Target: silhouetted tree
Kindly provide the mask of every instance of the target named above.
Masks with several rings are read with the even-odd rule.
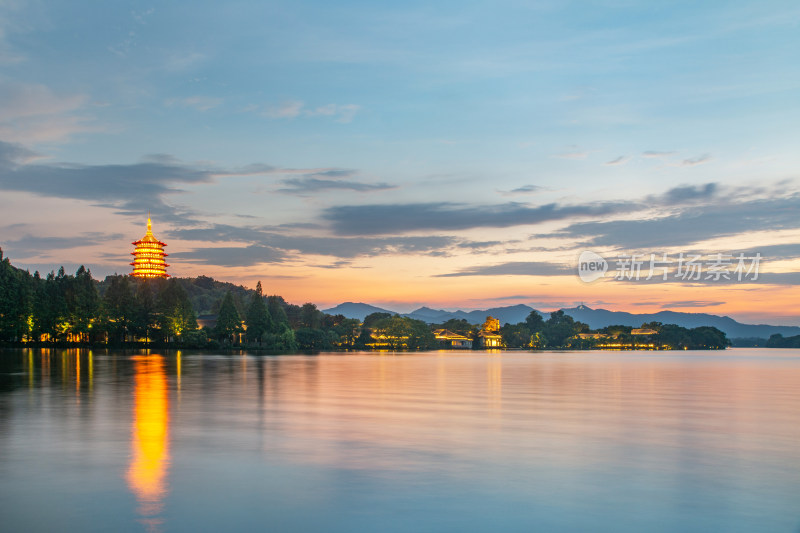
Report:
[[[247,310],[246,319],[246,334],[249,342],[257,342],[261,345],[263,337],[267,332],[273,330],[272,321],[263,294],[260,280],[257,284],[255,293],[252,295],[250,303]]]
[[[228,291],[222,301],[215,328],[215,335],[221,340],[225,342],[235,342],[235,337],[241,330],[241,320],[233,299],[232,293]]]

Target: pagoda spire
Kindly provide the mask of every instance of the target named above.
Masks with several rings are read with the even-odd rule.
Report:
[[[131,275],[135,277],[150,278],[165,278],[170,276],[166,273],[166,268],[169,266],[164,259],[167,255],[163,249],[167,244],[156,239],[152,232],[152,224],[150,214],[148,211],[147,226],[147,230],[145,236],[141,239],[132,243],[135,247],[133,254],[134,260],[130,265],[134,267]]]

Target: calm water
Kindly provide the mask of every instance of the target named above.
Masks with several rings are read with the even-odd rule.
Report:
[[[800,532],[800,350],[733,349],[725,352],[527,353],[324,354],[313,356],[257,356],[174,353],[127,354],[80,350],[0,351],[0,531],[218,531],[243,530],[351,532],[363,531],[770,532]]]

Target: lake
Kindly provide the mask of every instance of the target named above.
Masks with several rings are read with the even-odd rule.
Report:
[[[718,352],[520,352],[334,353],[276,356],[174,352],[115,352],[77,349],[25,350],[0,350],[0,528],[4,531],[130,531],[443,532],[800,532],[800,350],[734,349]]]

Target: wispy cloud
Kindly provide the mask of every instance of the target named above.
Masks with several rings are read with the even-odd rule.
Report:
[[[534,185],[526,185],[507,191],[497,191],[501,194],[505,196],[512,196],[528,194],[536,194],[546,189],[540,186]]]
[[[795,194],[787,197],[758,198],[747,201],[732,201],[725,199],[717,199],[711,203],[704,204],[702,209],[693,208],[691,191],[687,191],[689,205],[673,214],[643,219],[577,222],[550,236],[559,236],[570,239],[587,246],[610,247],[625,249],[648,249],[689,245],[706,240],[756,231],[789,229],[800,228],[800,218],[796,217],[800,209],[800,195]],[[681,204],[677,200],[682,194],[675,194],[672,199],[677,207]]]
[[[642,152],[642,156],[646,158],[660,158],[667,157],[677,154],[673,151],[655,151],[651,150],[649,151]]]
[[[18,239],[3,242],[8,250],[13,250],[14,254],[24,256],[41,253],[44,250],[48,251],[73,249],[89,245],[100,242],[117,241],[124,239],[124,235],[117,233],[89,232],[84,232],[80,234],[68,237],[45,237],[32,235],[28,234]]]
[[[618,165],[623,165],[629,161],[631,157],[624,156],[620,156],[616,158],[605,163],[605,165],[615,166]]]
[[[327,208],[322,214],[322,218],[328,222],[335,233],[341,235],[356,235],[399,234],[418,231],[445,230],[449,231],[483,227],[507,227],[536,224],[549,221],[586,217],[595,217],[615,213],[628,212],[638,207],[629,202],[602,202],[574,205],[560,205],[555,203],[533,206],[517,203],[482,206],[438,202],[433,203],[363,205],[338,206]]]
[[[277,106],[271,107],[262,113],[265,117],[278,119],[283,118],[294,118],[300,115],[304,106],[303,102],[297,101],[287,101]]]
[[[242,247],[205,247],[190,251],[174,252],[170,255],[184,262],[229,267],[237,267],[252,266],[265,263],[281,263],[287,258],[284,252],[268,246],[254,244]]]
[[[303,101],[288,101],[279,105],[270,107],[261,113],[264,117],[275,119],[291,119],[299,117],[330,117],[339,122],[346,123],[351,122],[362,106],[354,104],[330,104],[314,107],[308,107]]]
[[[219,98],[203,96],[191,96],[183,98],[166,100],[165,104],[169,107],[178,106],[176,107],[193,108],[202,111],[207,111],[216,107],[217,107],[223,103],[223,99]]]
[[[705,154],[691,158],[685,159],[681,162],[681,166],[694,166],[702,164],[707,162],[711,160],[710,154]]]
[[[229,243],[234,242],[257,249],[265,247],[281,252],[281,257],[296,254],[330,256],[345,259],[393,254],[437,254],[455,245],[459,240],[453,237],[443,236],[351,237],[343,237],[296,235],[275,231],[275,228],[253,227],[241,227],[218,224],[206,227],[174,230],[167,233],[170,238],[193,241]],[[230,252],[235,255],[242,249],[233,247]]]
[[[354,176],[358,173],[353,170],[331,169],[281,181],[284,186],[276,191],[281,193],[306,196],[320,192],[336,190],[343,191],[370,192],[391,189],[396,187],[385,182],[369,183],[354,180],[342,179]]]
[[[455,272],[437,275],[436,277],[490,276],[506,275],[525,276],[560,276],[570,274],[575,274],[575,268],[571,266],[556,263],[542,262],[508,262],[506,263],[484,266],[469,267]]]
[[[215,169],[179,163],[162,155],[148,161],[125,165],[82,165],[63,163],[37,164],[20,161],[30,151],[17,145],[0,142],[0,190],[29,192],[41,196],[84,200],[115,208],[125,214],[140,214],[149,210],[166,220],[187,220],[173,207],[168,207],[164,202],[165,195],[180,192],[179,185],[184,184],[211,183],[214,179]]]
[[[723,305],[727,302],[721,301],[690,300],[681,300],[677,301],[663,302],[661,304],[663,309],[667,309],[679,307],[687,307],[694,308],[711,307]]]
[[[97,126],[87,117],[78,113],[83,110],[87,101],[87,96],[82,94],[58,94],[45,85],[22,83],[0,79],[0,139],[12,140],[16,142],[31,143],[46,141],[61,141],[76,133],[96,130]]]
[[[715,197],[719,190],[718,184],[714,183],[707,183],[700,185],[689,185],[672,188],[662,194],[649,196],[648,201],[661,205],[686,205],[692,203],[703,201],[707,201]]]
[[[576,151],[571,151],[554,154],[553,158],[554,157],[564,159],[584,159],[588,156],[588,152],[584,151],[574,150]]]

